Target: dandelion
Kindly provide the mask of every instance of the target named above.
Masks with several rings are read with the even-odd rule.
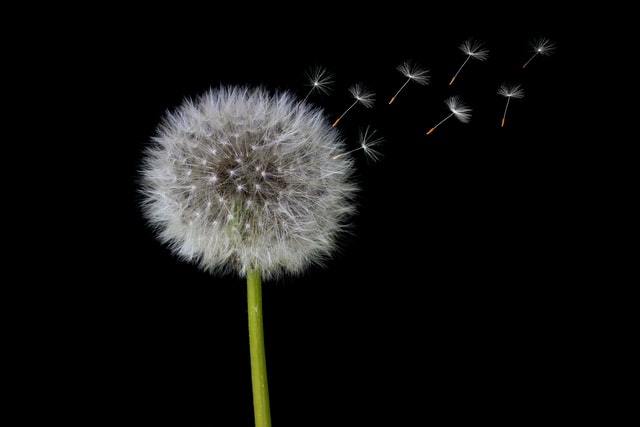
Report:
[[[460,44],[459,49],[464,52],[467,56],[465,60],[454,75],[449,84],[451,86],[456,78],[468,61],[472,58],[482,61],[486,60],[488,57],[488,49],[483,49],[484,43],[470,38]]]
[[[356,148],[344,153],[337,154],[333,159],[337,159],[345,155],[347,155],[359,150],[363,150],[368,159],[370,159],[375,162],[378,161],[382,154],[374,148],[384,142],[384,138],[380,137],[376,137],[376,130],[371,130],[369,126],[367,127],[363,129],[361,128],[359,132],[359,137],[360,145]]]
[[[429,130],[426,134],[427,135],[431,134],[438,126],[447,120],[451,117],[454,116],[463,123],[467,123],[471,117],[471,109],[463,104],[461,98],[458,96],[451,96],[445,100],[445,103],[451,112],[451,113]]]
[[[374,104],[375,100],[374,99],[375,93],[368,90],[361,83],[357,83],[349,88],[349,91],[354,99],[355,99],[353,103],[343,112],[341,116],[336,119],[332,126],[335,127],[338,123],[347,113],[350,110],[357,104],[360,103],[367,108],[371,108]]]
[[[533,53],[529,59],[525,62],[522,68],[525,68],[537,55],[541,55],[545,56],[549,55],[554,51],[556,46],[553,42],[546,38],[538,38],[530,42],[531,50]]]
[[[300,105],[307,101],[309,97],[314,91],[318,91],[325,94],[329,93],[331,89],[331,85],[335,82],[333,81],[334,75],[325,68],[320,66],[316,66],[306,72],[305,75],[307,77],[310,88],[303,100],[300,103]]]
[[[205,93],[195,100],[187,100],[174,112],[168,112],[145,152],[140,170],[141,211],[159,240],[182,260],[192,262],[205,272],[216,274],[232,274],[246,279],[247,287],[251,366],[256,427],[271,426],[262,320],[262,280],[301,272],[311,264],[323,264],[337,249],[340,236],[349,230],[348,220],[355,211],[353,200],[359,188],[353,181],[353,158],[347,155],[333,158],[345,151],[345,144],[337,130],[330,126],[322,109],[299,104],[296,97],[287,91],[272,93],[261,87],[220,86]]]
[[[397,70],[403,74],[407,79],[404,83],[391,99],[389,102],[389,104],[393,103],[395,99],[398,95],[410,81],[414,81],[421,85],[427,85],[430,81],[429,70],[425,69],[413,64],[409,61],[406,61],[397,66]]]
[[[498,94],[506,97],[507,99],[501,123],[501,127],[504,127],[505,120],[507,111],[511,98],[520,98],[524,97],[524,91],[519,84],[509,84],[505,83],[500,86],[498,90]]]

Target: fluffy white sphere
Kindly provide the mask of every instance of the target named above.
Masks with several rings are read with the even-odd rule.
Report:
[[[234,273],[245,278],[248,269],[258,269],[266,280],[287,273],[299,273],[311,264],[322,264],[336,251],[341,234],[349,229],[348,221],[355,212],[355,198],[358,188],[353,179],[353,159],[345,153],[345,145],[337,129],[328,123],[321,109],[301,102],[289,91],[271,92],[262,87],[222,86],[205,93],[196,100],[186,100],[177,110],[167,113],[145,153],[140,171],[143,214],[158,236],[180,258],[197,264],[201,269],[213,273]]]

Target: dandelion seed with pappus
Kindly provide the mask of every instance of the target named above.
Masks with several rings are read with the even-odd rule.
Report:
[[[466,106],[462,103],[462,99],[458,96],[453,96],[446,99],[445,103],[451,112],[451,113],[429,130],[426,134],[427,135],[431,134],[436,128],[450,118],[454,116],[463,123],[467,123],[471,117],[471,113],[472,109]]]
[[[459,49],[464,52],[467,56],[465,60],[454,75],[450,81],[448,85],[452,85],[454,81],[468,61],[472,58],[482,61],[486,60],[488,57],[488,50],[483,48],[484,44],[483,42],[469,38],[459,45]]]
[[[397,66],[397,70],[403,74],[407,78],[405,82],[390,100],[389,104],[393,103],[398,95],[405,87],[411,80],[421,85],[427,85],[430,81],[429,70],[416,65],[409,61],[406,61]]]
[[[529,59],[524,63],[522,68],[525,68],[536,56],[540,55],[545,56],[550,55],[554,51],[556,46],[553,42],[546,38],[538,38],[530,42],[531,50],[533,53]]]
[[[359,83],[350,87],[349,91],[354,99],[355,99],[353,103],[343,112],[341,116],[336,119],[332,126],[335,127],[338,123],[353,107],[359,103],[365,107],[370,108],[374,105],[375,101],[374,97],[375,93],[368,90],[363,84]]]
[[[345,155],[361,150],[365,153],[367,159],[375,162],[379,160],[382,154],[374,148],[384,142],[384,138],[376,136],[376,130],[371,130],[369,126],[363,129],[361,128],[359,132],[359,147],[358,147],[347,152],[336,155],[333,159],[337,159]]]
[[[503,96],[507,98],[507,99],[501,123],[501,127],[504,127],[506,116],[507,111],[511,98],[520,98],[524,97],[524,91],[519,84],[511,84],[505,83],[500,86],[498,90],[498,94]]]
[[[334,82],[334,75],[325,68],[321,66],[316,66],[311,69],[305,73],[308,80],[308,84],[310,88],[306,95],[300,103],[300,105],[306,102],[312,93],[316,91],[321,93],[328,94],[331,90],[331,86]]]
[[[350,230],[349,220],[355,213],[355,196],[359,190],[353,179],[354,159],[345,153],[345,143],[338,131],[329,124],[323,110],[303,104],[289,91],[271,92],[262,87],[220,86],[193,100],[187,100],[176,110],[166,114],[144,155],[140,171],[141,210],[146,220],[157,236],[179,259],[193,263],[203,271],[213,274],[229,274],[246,279],[247,289],[252,382],[256,427],[267,427],[271,424],[262,321],[262,280],[300,273],[313,264],[323,264],[338,250],[340,238]]]

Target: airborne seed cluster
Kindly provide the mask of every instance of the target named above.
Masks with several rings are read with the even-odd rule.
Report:
[[[159,240],[181,259],[194,263],[204,271],[216,274],[234,274],[245,278],[249,270],[257,270],[265,280],[287,274],[299,274],[312,264],[323,264],[340,249],[340,237],[350,231],[350,220],[356,211],[356,199],[359,189],[354,177],[354,153],[361,149],[369,159],[378,160],[382,154],[376,148],[383,141],[370,126],[360,130],[359,148],[348,150],[338,127],[339,122],[356,104],[372,109],[376,95],[360,82],[348,88],[354,101],[331,125],[323,109],[306,101],[313,92],[330,92],[333,76],[324,67],[316,67],[307,73],[310,89],[302,100],[289,91],[271,91],[263,87],[221,85],[193,100],[187,99],[175,111],[167,112],[145,152],[140,171],[141,208],[144,216]],[[422,85],[430,84],[429,70],[406,60],[396,68],[407,79],[389,101],[390,105],[410,82]],[[452,116],[465,124],[471,118],[471,111],[457,95],[444,100],[450,113],[428,131],[427,136]],[[458,47],[467,57],[449,83],[451,86],[469,59],[485,60],[489,53],[478,40],[468,39]],[[496,93],[507,98],[502,124],[511,98],[521,98],[525,95],[520,85],[503,83]],[[549,55],[556,46],[545,38],[531,42],[532,54],[523,67],[538,55]]]

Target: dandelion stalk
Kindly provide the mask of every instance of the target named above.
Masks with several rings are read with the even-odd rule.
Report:
[[[332,159],[345,151],[345,143],[339,131],[331,126],[323,110],[303,103],[289,91],[271,91],[264,87],[234,86],[219,85],[197,98],[185,100],[177,110],[167,112],[145,152],[140,169],[140,192],[142,213],[158,239],[180,259],[197,265],[201,270],[216,275],[232,274],[246,281],[252,389],[256,427],[271,427],[264,344],[261,281],[302,273],[309,265],[325,263],[338,248],[338,239],[349,230],[349,218],[356,212],[355,196],[360,189],[354,179],[354,159],[347,155]]]
[[[262,293],[262,284],[260,271],[255,269],[250,269],[247,273],[247,287],[248,309],[249,332],[250,346],[250,357],[253,397],[254,414],[256,427],[271,427],[270,407],[267,376],[263,326]]]
[[[504,122],[505,124],[507,110],[509,105],[510,97],[508,97],[507,100],[504,110],[503,115],[501,122],[501,127],[504,127]]]

